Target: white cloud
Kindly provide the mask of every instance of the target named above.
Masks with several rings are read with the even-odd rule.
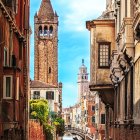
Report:
[[[85,29],[85,21],[87,20],[91,20],[98,17],[104,10],[105,8],[105,0],[59,0],[60,4],[64,7],[66,7],[63,9],[70,11],[65,13],[68,13],[62,16],[64,16],[63,20],[64,26],[64,27],[66,30],[77,31],[84,31]]]

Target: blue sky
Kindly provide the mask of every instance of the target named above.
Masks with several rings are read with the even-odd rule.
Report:
[[[58,51],[58,55],[59,75],[59,79],[63,84],[63,107],[67,107],[72,105],[76,103],[77,99],[77,75],[82,59],[85,59],[85,64],[88,68],[88,72],[90,73],[89,69],[90,61],[90,34],[88,30],[86,28],[85,22],[88,20],[96,19],[97,17],[101,15],[102,12],[105,8],[105,1],[107,0],[51,0],[53,7],[53,9],[58,12],[57,13],[59,17],[59,34]],[[41,1],[42,0],[31,0],[30,17],[30,22],[32,30],[31,43],[31,58],[30,71],[31,79],[35,78],[34,77],[34,35],[33,37],[34,29],[34,15],[36,11],[38,11]]]

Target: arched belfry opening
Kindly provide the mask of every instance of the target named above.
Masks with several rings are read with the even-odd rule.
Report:
[[[50,26],[49,31],[50,35],[54,34],[53,33],[53,26]]]
[[[47,36],[48,34],[48,26],[45,26],[44,29],[44,35]]]
[[[43,33],[42,26],[39,26],[39,33],[38,31],[39,35],[39,36],[43,35]]]

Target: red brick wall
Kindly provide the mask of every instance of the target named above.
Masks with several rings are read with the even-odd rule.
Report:
[[[115,129],[111,131],[114,131],[114,136],[112,135],[113,136],[110,135],[113,140],[140,140],[140,125],[135,126],[137,125],[131,127],[129,126],[122,125],[118,126],[115,127],[113,125],[110,129],[110,130],[113,129]]]
[[[0,104],[6,113],[5,116],[1,115],[3,112],[3,110],[0,112],[0,124],[3,124],[6,122],[9,123],[9,128],[7,127],[4,129],[8,129],[10,128],[10,124],[15,122],[19,125],[16,127],[23,129],[23,130],[25,134],[25,126],[27,126],[27,122],[26,109],[26,102],[28,98],[28,80],[29,76],[28,67],[29,67],[27,57],[27,55],[29,59],[29,54],[27,53],[29,42],[29,38],[27,38],[29,35],[29,29],[26,28],[26,32],[25,29],[25,4],[27,5],[29,4],[29,0],[19,0],[18,3],[18,10],[17,14],[12,14],[9,12],[10,6],[8,9],[7,7],[3,8],[0,5],[0,10],[1,14],[0,15],[0,60],[0,94],[0,99],[2,99],[2,103]],[[9,44],[10,30],[14,31],[13,32],[13,36],[12,40],[13,44],[13,50],[9,53],[7,54],[14,55],[15,55],[16,59],[16,63],[17,67],[16,68],[11,66],[9,68],[9,66],[5,68],[3,67],[4,55],[4,47],[11,47]],[[13,99],[7,100],[3,100],[3,75],[10,75],[8,74],[13,75],[13,89],[12,91]],[[16,83],[15,81],[16,77],[19,77],[19,101],[15,101],[16,95]],[[24,59],[20,60],[21,64],[20,70],[18,66],[19,62],[19,48],[20,48],[23,47],[23,58]],[[3,13],[7,14],[5,13],[7,12],[2,12],[1,11],[5,9],[6,8],[8,13],[13,16],[11,16],[8,20],[8,16],[4,15]],[[1,136],[4,130],[2,125],[0,127],[1,128],[0,135]],[[29,19],[26,19],[26,23],[29,23]],[[21,38],[20,34],[22,34],[24,38],[25,39]],[[14,20],[12,21],[8,22],[10,18]],[[11,25],[13,24],[10,22],[14,22],[15,24]],[[6,119],[9,117],[11,119]],[[5,105],[5,104],[9,104],[10,105]],[[26,42],[23,41],[26,40]],[[11,29],[9,28],[12,27]]]
[[[40,123],[34,121],[30,121],[29,124],[29,140],[46,140],[45,137],[45,135],[43,133],[43,128],[40,124]]]

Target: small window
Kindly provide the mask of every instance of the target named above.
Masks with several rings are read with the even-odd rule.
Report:
[[[48,27],[46,25],[44,28],[44,35],[47,36],[48,34]]]
[[[54,100],[54,92],[52,91],[47,91],[46,94],[46,99],[50,100]]]
[[[4,66],[7,66],[7,50],[8,49],[4,48]]]
[[[95,116],[92,116],[92,123],[95,123]]]
[[[4,76],[4,77],[3,81],[4,79],[3,86],[3,98],[12,98],[12,81],[13,77],[11,76]]]
[[[105,124],[105,114],[101,114],[101,124]]]
[[[99,67],[102,68],[109,68],[110,54],[110,43],[99,43]]]
[[[61,96],[59,94],[59,103],[61,103]]]
[[[51,67],[49,67],[49,74],[51,74]]]
[[[33,99],[40,99],[40,91],[34,91],[33,95]]]
[[[92,106],[92,111],[95,111],[95,106]]]

